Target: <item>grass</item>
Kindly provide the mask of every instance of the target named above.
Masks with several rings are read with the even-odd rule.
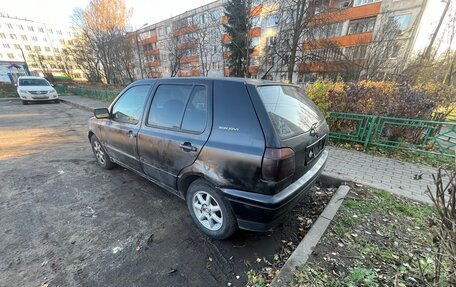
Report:
[[[441,167],[445,169],[449,169],[455,165],[455,158],[453,157],[437,155],[438,154],[432,154],[421,152],[417,152],[406,150],[395,149],[383,147],[369,146],[365,152],[371,155],[391,158],[406,162],[417,164],[430,166],[435,167]],[[364,152],[364,148],[363,145],[357,143],[331,139],[330,144],[334,146],[348,149],[352,149]]]
[[[417,203],[400,198],[383,191],[358,188],[351,192],[343,204],[335,219],[316,248],[308,263],[296,272],[291,286],[301,286],[312,287],[323,286],[346,287],[363,286],[367,287],[382,286],[427,286],[433,280],[434,268],[435,248],[433,244],[433,228],[429,227],[429,222],[434,218],[435,210],[432,206]],[[437,286],[447,286],[443,282]]]

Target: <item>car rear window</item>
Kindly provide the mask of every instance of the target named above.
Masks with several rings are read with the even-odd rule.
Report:
[[[271,85],[269,86],[261,86],[257,87],[261,99],[264,105],[275,130],[281,139],[286,139],[309,131],[312,125],[323,120],[323,116],[313,102],[306,96],[304,91],[298,87],[281,85]]]

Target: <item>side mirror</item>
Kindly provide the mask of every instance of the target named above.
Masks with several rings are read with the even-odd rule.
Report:
[[[50,86],[54,87],[54,84],[51,83]]]
[[[98,109],[94,109],[94,116],[98,119],[106,119],[110,118],[109,110],[106,108],[96,108]]]
[[[16,83],[13,85],[16,87],[19,85]]]

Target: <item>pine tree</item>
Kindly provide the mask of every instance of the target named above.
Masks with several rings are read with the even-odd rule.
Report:
[[[230,43],[226,44],[227,48],[230,53],[228,60],[228,65],[230,69],[230,76],[247,77],[249,75],[248,71],[250,55],[252,50],[250,47],[251,43],[250,30],[251,26],[250,7],[250,0],[229,0],[225,5],[225,13],[228,19],[228,23],[224,25],[225,28],[231,39]]]

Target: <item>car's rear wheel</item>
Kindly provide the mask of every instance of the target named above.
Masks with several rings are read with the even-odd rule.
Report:
[[[98,164],[105,169],[110,169],[115,168],[116,164],[112,162],[98,139],[95,135],[92,135],[91,139],[91,143],[92,149]]]
[[[28,105],[29,104],[28,101],[24,100],[22,100],[22,104],[24,105]]]
[[[237,227],[236,219],[230,207],[226,203],[224,199],[214,187],[204,180],[197,180],[190,185],[187,194],[187,205],[193,220],[202,232],[216,239],[225,239],[231,236],[236,231]]]
[[[56,99],[55,101],[54,99],[54,103],[58,104],[59,102],[60,104],[60,99]]]

